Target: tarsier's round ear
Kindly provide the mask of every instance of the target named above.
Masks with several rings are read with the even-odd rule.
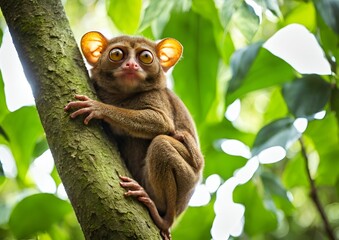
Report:
[[[182,54],[183,50],[183,48],[180,42],[175,39],[171,38],[166,38],[161,41],[157,44],[156,49],[157,55],[160,60],[160,63],[163,68],[165,72],[170,68],[175,65],[180,58]]]
[[[108,41],[101,33],[94,31],[86,33],[82,38],[81,41],[81,48],[83,53],[89,64],[93,65],[97,62],[101,55],[103,51],[104,51],[108,44]]]

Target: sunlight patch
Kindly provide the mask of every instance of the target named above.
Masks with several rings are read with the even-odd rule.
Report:
[[[211,196],[209,192],[207,187],[203,184],[201,184],[197,186],[194,193],[189,202],[189,206],[193,207],[197,207],[206,205],[210,202],[211,198]]]
[[[313,35],[303,26],[299,24],[292,24],[283,28],[276,33],[269,39],[268,39],[264,45],[265,48],[275,55],[281,58],[287,62],[300,73],[305,74],[315,73],[322,75],[331,75],[331,69],[330,65],[326,59],[323,51],[319,45],[314,35]]]
[[[266,149],[259,153],[258,158],[260,163],[263,164],[269,164],[278,162],[283,159],[284,159],[286,155],[286,151],[283,147],[279,146],[275,146]]]

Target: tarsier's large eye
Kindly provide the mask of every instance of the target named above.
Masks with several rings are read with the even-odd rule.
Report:
[[[139,55],[139,60],[144,63],[147,64],[149,64],[153,62],[153,56],[151,52],[147,50],[142,51]]]
[[[120,49],[119,48],[115,48],[111,50],[109,54],[109,57],[111,60],[116,62],[122,60],[124,56],[124,52]]]

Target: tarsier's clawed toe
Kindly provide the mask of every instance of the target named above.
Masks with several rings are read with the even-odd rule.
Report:
[[[145,200],[148,198],[149,200],[149,197],[145,190],[144,189],[139,183],[132,179],[128,177],[123,176],[119,176],[122,181],[120,183],[121,187],[122,187],[128,191],[123,195],[128,196],[130,196],[137,197],[140,201]]]
[[[123,195],[127,197],[131,196],[137,198],[139,202],[143,203],[146,207],[147,206],[152,215],[153,214],[157,214],[157,210],[155,205],[154,203],[145,190],[140,184],[131,178],[123,176],[119,176],[122,181],[120,183],[121,187],[122,187],[128,191]]]
[[[166,231],[162,230],[161,233],[160,233],[163,240],[171,240],[171,238],[172,240],[171,235],[169,230]]]

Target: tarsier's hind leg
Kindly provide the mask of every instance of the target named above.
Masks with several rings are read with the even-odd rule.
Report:
[[[197,173],[201,168],[193,163],[200,160],[192,159],[192,154],[187,146],[191,143],[182,144],[182,141],[186,140],[183,135],[179,139],[164,135],[158,135],[152,142],[148,149],[145,161],[146,163],[144,170],[144,181],[141,185],[132,179],[127,177],[120,177],[122,181],[121,186],[128,190],[125,194],[127,196],[133,196],[148,207],[151,216],[156,225],[160,228],[163,239],[170,239],[170,234],[169,229],[173,222],[175,217],[185,209],[192,194],[199,177]]]
[[[191,154],[183,143],[172,137],[164,135],[160,135],[154,138],[148,150],[146,158],[145,175],[144,177],[145,181],[143,184],[145,186],[146,190],[155,203],[162,218],[162,221],[163,229],[172,225],[174,218],[184,210],[187,205],[199,177],[195,168],[190,165],[192,161]]]

